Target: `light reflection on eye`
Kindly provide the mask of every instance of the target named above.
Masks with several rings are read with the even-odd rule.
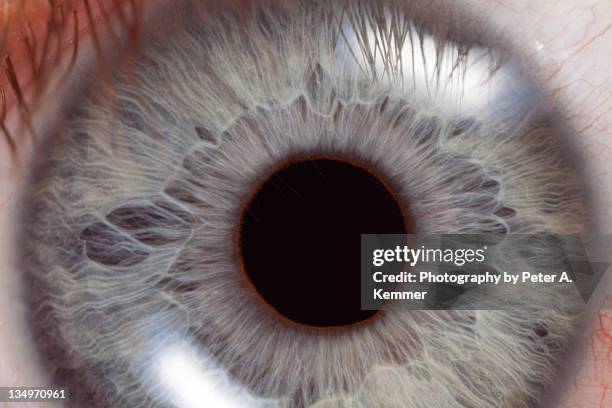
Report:
[[[197,207],[198,203],[189,202],[187,198],[183,196],[173,195],[175,196],[169,195],[175,199],[175,202],[186,207],[188,212],[193,212],[193,209],[190,209],[189,206],[195,204]],[[142,122],[142,118],[140,118],[136,115],[130,115],[129,120],[133,120],[134,127],[145,125],[144,126],[148,125],[147,121]],[[184,359],[180,354],[177,358],[176,354],[174,357],[170,358],[170,364],[184,364]],[[168,106],[164,106],[164,101],[161,99],[159,99],[162,110],[167,110],[170,108]],[[185,127],[187,128],[179,129],[185,131],[189,128],[194,129],[190,126]],[[126,98],[125,101],[130,103],[130,98]],[[249,123],[248,123],[243,127],[248,128]],[[131,113],[137,114],[139,112],[133,111]],[[146,143],[140,146],[146,147]],[[138,188],[138,185],[134,185],[132,186]],[[108,208],[113,208],[112,205]],[[152,114],[149,111],[148,114]],[[438,128],[437,131],[441,131]],[[191,120],[193,118],[188,118]],[[177,213],[172,213],[175,215]],[[102,209],[104,208],[102,205]],[[145,224],[145,228],[147,227]],[[184,162],[180,163],[183,164]]]
[[[203,401],[213,406],[226,408],[260,407],[264,405],[259,403],[240,386],[231,382],[222,368],[209,366],[211,360],[202,359],[200,350],[195,350],[187,345],[179,343],[159,351],[155,357],[152,365],[153,375],[160,377],[160,383],[165,389],[170,401],[178,406],[188,408],[200,407]]]

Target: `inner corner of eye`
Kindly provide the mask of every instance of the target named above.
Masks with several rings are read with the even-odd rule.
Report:
[[[535,406],[542,402],[575,335],[573,302],[546,290],[536,297],[516,296],[517,310],[504,309],[505,298],[486,310],[413,310],[392,299],[373,311],[363,307],[362,236],[453,236],[506,237],[523,234],[546,237],[588,233],[591,220],[584,180],[548,105],[530,81],[485,48],[458,41],[459,36],[433,37],[414,16],[431,15],[413,7],[424,2],[395,3],[356,1],[255,2],[247,9],[227,5],[172,15],[175,31],[164,41],[141,43],[141,52],[78,98],[46,160],[45,170],[28,189],[22,242],[32,328],[45,366],[56,384],[69,387],[72,405],[98,407],[135,406],[266,406],[298,408],[316,406],[410,407]],[[449,299],[444,287],[434,294],[448,305],[469,303],[474,291]]]

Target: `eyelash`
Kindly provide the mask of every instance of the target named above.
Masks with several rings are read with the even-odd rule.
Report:
[[[111,0],[113,4],[105,5],[105,0],[95,0],[100,16],[96,19],[92,5],[94,0],[49,0],[44,26],[35,28],[31,22],[24,18],[27,1],[11,3],[7,1],[2,1],[0,36],[0,55],[4,55],[3,64],[3,75],[0,79],[0,129],[10,151],[10,155],[18,161],[20,140],[27,135],[35,142],[40,140],[33,124],[33,119],[40,107],[41,100],[53,81],[66,79],[74,69],[81,46],[80,37],[88,32],[96,50],[97,68],[103,70],[110,70],[109,60],[100,45],[100,30],[104,30],[111,37],[123,54],[134,51],[138,48],[140,27],[142,26],[143,0],[128,0],[121,4],[123,0]],[[17,126],[9,126],[8,121],[9,113],[18,110],[19,120]],[[128,38],[121,46],[119,36]],[[9,42],[11,36],[17,39]],[[62,67],[64,72],[57,72]],[[21,66],[17,70],[17,62]]]

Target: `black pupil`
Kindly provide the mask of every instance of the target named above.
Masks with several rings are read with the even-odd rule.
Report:
[[[280,314],[295,322],[318,327],[341,326],[360,322],[375,315],[376,311],[360,310],[360,235],[364,233],[406,233],[403,215],[395,199],[379,179],[371,173],[361,168],[339,160],[318,159],[293,163],[272,175],[261,187],[244,210],[240,239],[241,256],[245,272],[263,299]]]

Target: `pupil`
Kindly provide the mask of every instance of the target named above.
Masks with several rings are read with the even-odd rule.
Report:
[[[378,312],[360,309],[360,233],[406,234],[403,214],[393,196],[376,176],[360,167],[338,160],[318,159],[293,163],[279,170],[266,180],[243,211],[239,245],[244,271],[262,298],[280,314],[294,322],[318,327],[341,326],[359,322],[370,318]]]

